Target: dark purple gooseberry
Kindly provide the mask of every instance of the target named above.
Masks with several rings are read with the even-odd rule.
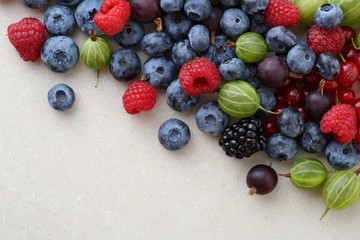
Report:
[[[259,164],[250,169],[247,175],[246,181],[247,185],[250,189],[250,195],[253,195],[255,193],[260,195],[264,195],[269,193],[274,190],[277,184],[278,180],[278,176],[275,170],[270,166],[262,164]]]
[[[257,72],[256,74],[261,83],[266,86],[272,88],[277,88],[282,86],[285,82],[288,76],[288,68],[286,62],[279,57],[277,56],[270,56],[268,57],[267,57],[259,63],[257,68]]]
[[[220,23],[221,18],[223,14],[223,11],[220,9],[216,7],[213,7],[210,16],[202,23],[208,28],[211,35],[211,43],[214,44],[215,40],[215,34],[219,32],[221,30]]]
[[[153,22],[155,18],[159,17],[162,12],[162,10],[160,6],[160,0],[130,0],[131,10],[131,17],[135,20],[141,23],[149,23]]]

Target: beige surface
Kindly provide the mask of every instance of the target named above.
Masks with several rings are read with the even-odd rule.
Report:
[[[252,166],[259,163],[269,164],[272,160],[262,153],[248,160],[237,160],[226,157],[217,145],[217,138],[207,136],[198,130],[194,120],[195,110],[185,114],[180,114],[170,109],[165,102],[164,91],[159,91],[158,101],[153,111],[133,116],[127,115],[123,109],[121,97],[129,83],[120,83],[113,78],[107,68],[102,71],[99,87],[95,89],[96,72],[85,67],[80,61],[71,72],[64,74],[56,74],[47,69],[40,60],[35,63],[23,62],[9,42],[5,34],[8,25],[26,16],[43,18],[44,10],[32,10],[22,5],[16,0],[0,0],[0,40],[1,46],[0,63],[1,88],[0,97],[0,240],[28,239],[172,239],[359,239],[360,201],[350,208],[340,212],[330,211],[325,219],[320,222],[319,218],[325,209],[321,196],[321,191],[306,192],[296,189],[288,179],[281,178],[275,191],[266,196],[248,196],[245,176]],[[191,141],[185,149],[174,153],[166,150],[158,143],[157,134],[159,125],[172,116],[184,120],[191,129]],[[76,103],[68,113],[55,112],[47,103],[47,91],[57,83],[68,83],[76,92]],[[281,163],[273,161],[274,168],[281,173],[288,172],[292,161]],[[78,29],[72,36],[79,45],[86,39]],[[216,97],[211,95],[201,99],[202,101]],[[112,41],[112,50],[119,48]]]

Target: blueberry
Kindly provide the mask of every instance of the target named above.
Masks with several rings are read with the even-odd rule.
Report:
[[[236,8],[232,8],[225,11],[220,21],[220,24],[221,28],[226,35],[230,38],[234,40],[236,40],[242,33],[246,32],[249,28],[250,22],[248,16],[241,10]]]
[[[167,88],[171,82],[177,79],[177,72],[175,64],[171,61],[168,60],[164,57],[159,57],[157,58],[149,58],[144,64],[143,69],[143,73],[146,78],[149,78],[149,83],[155,88]]]
[[[135,21],[136,20],[129,19],[124,29],[119,33],[114,35],[113,38],[119,45],[125,48],[133,48],[139,45],[141,41],[145,34],[145,30],[144,25]]]
[[[163,123],[160,127],[158,133],[158,138],[160,142],[163,146],[164,147],[169,150],[177,150],[182,149],[186,146],[190,139],[190,130],[186,123],[182,121],[177,119],[171,118]]]
[[[314,17],[315,23],[322,28],[327,29],[334,28],[338,26],[341,22],[343,18],[343,13],[342,9],[337,5],[333,4],[326,3],[328,4],[324,4],[318,8],[315,12]]]
[[[267,149],[266,147],[266,152],[270,157],[275,159],[279,161],[283,161],[288,160],[294,158],[298,151],[298,146],[297,142],[293,139],[287,137],[282,134],[278,133],[273,135],[268,138]]]
[[[191,96],[186,93],[181,87],[179,79],[177,79],[172,82],[171,82],[166,91],[166,101],[169,106],[174,110],[180,112],[186,112],[191,110],[195,107],[198,102],[200,97],[198,96]]]
[[[241,0],[220,0],[221,4],[226,7],[234,7],[238,5],[239,3],[240,5]]]
[[[170,12],[177,12],[182,10],[184,5],[184,0],[161,0],[160,2],[160,6],[162,10],[169,13]]]
[[[164,14],[162,18],[164,31],[165,32],[174,40],[185,39],[190,30],[192,26],[192,23],[190,19],[181,11],[182,12],[166,13]]]
[[[212,6],[209,0],[185,0],[184,9],[184,10],[186,14],[191,20],[198,21],[203,21],[207,19],[210,15],[212,8]]]
[[[197,55],[195,51],[191,48],[190,43],[188,39],[184,39],[186,40],[180,40],[175,43],[172,49],[172,57],[173,61],[179,69],[180,68],[181,68],[183,64],[192,60],[196,58]]]
[[[189,32],[188,37],[191,46],[193,50],[200,53],[203,52],[209,48],[210,44],[210,34],[208,28],[203,25],[199,24],[192,27]]]
[[[78,61],[79,57],[79,50],[77,45],[73,39],[67,36],[55,36],[48,39],[44,44],[41,50],[41,59],[44,63],[51,71],[59,73],[63,73],[67,72],[75,66]]]
[[[75,96],[74,92],[72,88],[65,84],[57,84],[50,89],[48,93],[48,101],[51,107],[59,111],[66,111],[70,109],[73,105],[75,100]]]
[[[242,77],[245,71],[245,65],[243,61],[238,58],[230,58],[232,59],[225,60],[219,67],[219,71],[223,79],[227,81],[234,80],[242,80]]]
[[[199,129],[203,132],[208,134],[212,136],[216,136],[220,135],[223,131],[229,124],[230,119],[229,115],[224,112],[219,105],[218,102],[213,100],[214,101],[209,101],[201,105],[198,110],[196,114],[196,123]]]
[[[152,33],[146,34],[143,38],[140,44],[141,49],[143,52],[151,57],[158,57],[166,55],[167,52],[172,48],[173,44],[171,37],[166,33],[164,32],[154,32]]]
[[[242,0],[241,3],[241,9],[246,13],[250,15],[257,14],[264,12],[268,5],[269,1],[270,0]]]
[[[73,6],[78,4],[84,0],[57,0],[55,1],[62,5]]]
[[[327,143],[327,136],[322,132],[320,128],[320,124],[316,122],[309,122],[305,124],[303,133],[300,137],[299,145],[307,152],[312,153],[317,153],[322,151],[326,149]]]
[[[257,33],[265,37],[270,28],[266,22],[263,14],[255,14],[251,16],[250,17],[250,24],[249,31]]]
[[[45,13],[44,20],[44,25],[48,33],[52,35],[69,35],[75,28],[76,24],[74,15],[70,8],[63,6],[59,5],[55,5],[47,9]]]
[[[311,72],[315,65],[316,60],[316,56],[313,50],[306,45],[300,44],[298,44],[289,50],[287,57],[287,62],[288,66],[292,72],[296,74],[303,75],[307,74]]]
[[[257,91],[260,97],[260,105],[265,109],[271,111],[275,108],[276,104],[276,99],[274,94],[269,90],[265,88],[258,88]],[[269,115],[269,113],[259,109],[255,114],[256,117],[258,118],[262,118]]]
[[[204,57],[208,59],[216,65],[216,67],[219,67],[221,63],[228,59],[237,57],[234,48],[229,47],[225,46],[227,45],[226,43],[228,39],[225,35],[217,35],[215,39],[215,43],[209,47],[206,51],[201,54],[203,58]]]
[[[30,8],[36,9],[41,8],[49,4],[50,0],[20,0],[21,3],[24,4]]]
[[[331,140],[327,146],[325,150],[325,154],[328,161],[335,169],[342,170],[346,170],[351,168],[355,166],[358,162],[360,158],[360,152],[359,148],[357,144],[353,142],[350,142],[346,144],[342,144],[335,141],[336,140]]]
[[[318,68],[318,72],[320,76],[328,80],[331,80],[335,78],[338,74],[340,70],[340,64],[336,56],[330,53],[323,53],[319,55],[316,65]]]
[[[267,32],[266,37],[266,41],[269,48],[271,50],[278,53],[286,53],[290,50],[289,49],[296,45],[297,39],[296,35],[294,34],[288,29],[283,26],[280,26],[272,28]]]
[[[96,25],[94,21],[94,17],[96,13],[100,10],[102,4],[103,4],[104,0],[83,0],[77,7],[75,11],[75,17],[77,24],[82,31],[86,34],[89,35],[89,31],[92,30],[99,36],[104,34]]]
[[[243,80],[247,82],[253,86],[254,88],[258,88],[260,84],[260,80],[258,79],[256,74],[257,66],[254,64],[245,63],[245,69],[244,73],[241,78],[241,80]]]
[[[302,133],[304,129],[304,125],[305,123],[304,118],[301,112],[295,108],[291,107],[288,107],[280,111],[278,118],[278,124],[280,131],[285,136],[294,138],[300,136]]]
[[[136,77],[141,71],[141,63],[140,59],[137,54],[137,53],[130,49],[118,49],[112,53],[109,63],[110,72],[117,80],[122,81],[128,81]]]

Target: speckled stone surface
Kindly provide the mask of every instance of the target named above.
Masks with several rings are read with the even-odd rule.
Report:
[[[22,61],[7,39],[6,30],[8,25],[25,17],[36,17],[42,20],[46,9],[35,10],[28,8],[15,0],[0,0],[0,41],[1,45],[0,64],[1,89],[0,98],[0,239],[13,240],[65,239],[70,240],[91,239],[218,239],[359,239],[360,201],[344,211],[330,211],[322,221],[318,220],[325,209],[320,190],[306,192],[296,189],[288,179],[280,178],[277,187],[271,194],[264,196],[249,196],[245,180],[248,170],[256,164],[273,162],[273,167],[280,173],[287,173],[293,161],[279,162],[272,160],[263,152],[249,159],[239,160],[228,158],[217,145],[218,138],[205,135],[196,127],[195,114],[198,107],[207,100],[216,98],[216,94],[202,97],[194,110],[183,114],[173,111],[165,102],[165,90],[159,90],[157,104],[152,111],[133,116],[127,115],[122,106],[122,95],[129,83],[120,82],[111,76],[108,66],[101,71],[99,85],[96,89],[96,71],[87,68],[81,61],[67,74],[52,73],[40,60],[34,63]],[[161,146],[157,138],[158,127],[168,118],[179,118],[189,125],[191,132],[191,141],[183,150],[175,152],[168,151]],[[66,83],[74,89],[77,98],[73,108],[66,113],[54,111],[47,102],[47,94],[50,88],[59,83]],[[71,35],[80,47],[86,37],[78,27]],[[120,47],[108,37],[113,52]],[[143,64],[146,59],[145,54],[139,54]],[[301,151],[296,158],[309,155]],[[312,155],[324,160],[323,154]]]

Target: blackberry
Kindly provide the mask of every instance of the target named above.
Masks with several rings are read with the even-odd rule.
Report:
[[[237,158],[241,159],[245,157],[249,157],[255,153],[259,151],[265,150],[267,143],[267,139],[264,134],[264,129],[261,120],[257,119],[245,118],[239,121],[228,127],[223,131],[220,139],[219,144],[223,149],[228,156]]]

